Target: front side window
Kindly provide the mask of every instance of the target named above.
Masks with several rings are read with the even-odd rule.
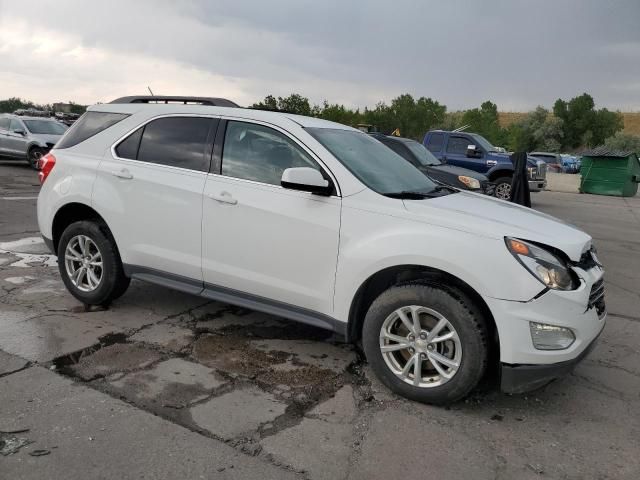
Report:
[[[468,138],[464,137],[460,137],[452,136],[449,140],[447,147],[447,153],[465,155],[467,150],[468,145],[472,143]]]
[[[423,174],[418,169],[381,143],[365,133],[353,130],[322,128],[306,128],[306,130],[349,170],[357,178],[365,185],[376,192],[384,194],[407,191],[432,192],[437,185]]]
[[[281,133],[271,128],[256,124],[236,121],[228,121],[226,130],[222,158],[222,175],[280,186],[282,174],[286,168],[309,167],[321,171],[320,167],[309,155],[290,139]]]
[[[67,127],[64,125],[55,121],[41,120],[24,120],[25,125],[30,132],[34,134],[61,135],[67,130]]]
[[[105,112],[90,111],[83,114],[73,125],[67,132],[65,136],[56,145],[56,149],[70,148],[105,130],[110,127],[119,122],[128,116],[128,114]]]
[[[145,162],[182,168],[203,171],[208,171],[209,163],[205,155],[208,134],[213,120],[205,117],[165,117],[152,121],[145,125],[141,137],[136,159]],[[124,145],[125,155],[132,155],[135,147],[135,137],[136,131],[131,136],[119,144],[118,148]],[[127,141],[134,136],[134,141],[127,145]]]

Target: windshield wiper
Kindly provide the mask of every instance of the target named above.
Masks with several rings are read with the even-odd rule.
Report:
[[[426,198],[432,198],[435,196],[431,192],[427,193],[426,192],[412,191],[400,191],[398,192],[389,192],[383,193],[383,195],[391,198],[404,199],[413,199],[418,200]]]

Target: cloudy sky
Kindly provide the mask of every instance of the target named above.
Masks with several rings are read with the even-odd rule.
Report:
[[[295,91],[318,103],[325,99],[351,106],[370,106],[404,92],[436,99],[452,110],[476,106],[486,99],[496,102],[501,110],[520,111],[540,105],[551,106],[556,97],[569,98],[585,91],[593,95],[598,105],[626,111],[640,111],[640,0],[478,0],[474,1],[380,0],[166,0],[148,1],[0,0],[0,98],[18,96],[42,103],[71,100],[82,103],[105,102],[122,95],[145,94],[148,84],[156,94],[224,96],[246,106],[270,93],[283,96]]]

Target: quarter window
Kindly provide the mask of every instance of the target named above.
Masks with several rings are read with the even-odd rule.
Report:
[[[467,146],[471,144],[470,140],[464,137],[455,137],[451,136],[449,140],[447,147],[447,153],[454,154],[459,154],[463,155],[466,154]]]
[[[432,152],[441,152],[444,138],[444,136],[442,133],[435,133],[429,136],[426,147]]]
[[[126,139],[119,143],[115,150],[118,157],[122,158],[135,160],[137,159],[140,142],[145,127],[142,127],[137,130],[126,138]]]
[[[226,130],[222,160],[222,175],[280,186],[283,171],[288,168],[301,167],[309,167],[321,171],[315,161],[303,150],[287,137],[274,129],[260,125],[234,121],[228,121]]]
[[[142,129],[136,131],[119,144],[116,150],[118,154],[122,153],[125,158],[132,158],[137,149],[137,155],[135,159],[145,162],[182,168],[203,171],[208,171],[209,162],[205,155],[208,134],[213,119],[201,117],[167,117],[155,120],[149,123]],[[136,148],[136,135],[141,135],[139,146]]]
[[[90,111],[83,114],[73,125],[67,132],[63,138],[56,145],[56,149],[70,148],[82,142],[126,118],[129,114]]]

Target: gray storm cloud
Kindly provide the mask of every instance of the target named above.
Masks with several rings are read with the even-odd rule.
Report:
[[[317,102],[327,100],[361,107],[405,93],[431,97],[454,109],[473,107],[490,98],[503,110],[525,110],[540,104],[550,106],[557,97],[568,98],[586,91],[592,94],[599,106],[625,110],[640,110],[640,4],[637,0],[608,2],[574,0],[529,2],[508,0],[464,1],[315,1],[299,0],[111,2],[50,1],[18,2],[0,0],[0,96],[23,96],[38,101],[74,100],[84,102],[108,101],[112,95],[144,93],[147,85],[166,94],[229,95],[240,103],[249,104],[271,93],[283,96],[295,91]]]

